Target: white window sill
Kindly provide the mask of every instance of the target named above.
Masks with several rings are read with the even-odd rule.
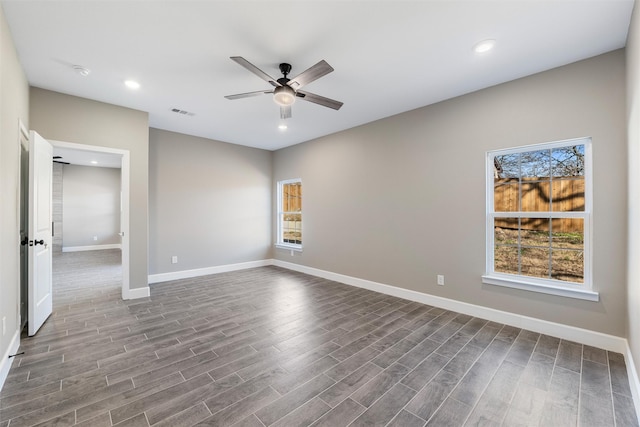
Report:
[[[276,243],[275,246],[276,248],[298,252],[302,252],[304,248],[300,245],[289,244],[283,243]]]
[[[536,292],[591,301],[599,301],[599,293],[590,290],[561,286],[557,286],[550,284],[524,280],[519,277],[513,277],[493,275],[482,275],[482,283],[488,284]]]

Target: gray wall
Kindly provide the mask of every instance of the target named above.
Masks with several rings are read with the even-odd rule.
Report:
[[[629,238],[627,259],[628,263],[627,294],[628,313],[627,326],[627,335],[632,355],[634,360],[636,372],[640,372],[640,261],[640,225],[637,220],[640,216],[640,79],[640,8],[636,2],[629,33],[626,50],[627,58],[627,106],[629,173],[629,192],[628,196],[629,210]]]
[[[150,213],[150,274],[164,273],[267,259],[271,258],[271,208],[272,156],[271,152],[150,128],[150,176],[149,191]],[[178,264],[171,264],[171,256],[178,256]]]
[[[11,340],[19,329],[18,314],[18,307],[20,296],[19,221],[19,158],[20,149],[18,137],[20,119],[28,129],[29,89],[25,74],[19,62],[2,8],[0,6],[0,201],[0,271],[0,318],[6,317],[6,334],[2,335],[0,329],[0,357],[4,356],[9,348]]]
[[[63,239],[63,171],[64,164],[53,162],[52,179],[52,210],[53,232],[52,244],[54,253],[59,253],[62,251]]]
[[[129,287],[133,289],[148,286],[148,188],[149,166],[148,140],[149,136],[148,123],[148,113],[32,87],[30,91],[30,117],[31,127],[47,139],[128,150],[130,155],[130,264]]]
[[[274,181],[299,177],[303,179],[304,253],[293,258],[288,251],[275,250],[278,259],[447,298],[619,336],[625,336],[626,298],[626,187],[625,72],[624,50],[614,52],[365,125],[306,143],[276,151],[274,158]],[[594,177],[593,254],[594,287],[601,295],[601,302],[591,302],[481,284],[481,276],[485,270],[485,153],[489,150],[581,137],[593,136]],[[445,274],[446,286],[436,286],[436,274]]]
[[[121,177],[120,169],[113,168],[72,165],[65,165],[63,176],[63,248],[115,244],[120,244],[120,205]],[[93,240],[94,235],[98,240]]]

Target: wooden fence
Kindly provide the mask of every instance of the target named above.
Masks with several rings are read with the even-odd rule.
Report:
[[[519,210],[518,201],[521,193],[521,211],[526,212],[550,212],[584,211],[585,201],[584,177],[554,177],[551,182],[548,178],[532,177],[522,178],[520,182],[517,178],[502,178],[494,180],[494,208],[496,212],[514,212]],[[583,232],[583,219],[553,219],[552,227],[554,232]],[[520,228],[539,231],[549,231],[549,221],[541,218],[522,218]],[[496,227],[511,228],[517,228],[517,219],[511,218],[500,218],[495,221]]]
[[[283,235],[282,237],[283,241],[287,243],[302,244],[301,206],[302,198],[302,187],[300,182],[295,183],[285,184],[282,187],[282,212],[286,212],[283,219],[282,230]]]
[[[297,183],[285,184],[282,187],[282,200],[283,204],[282,211],[285,212],[301,212],[302,190],[301,183]]]

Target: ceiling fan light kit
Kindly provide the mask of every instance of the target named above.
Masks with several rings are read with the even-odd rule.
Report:
[[[274,96],[273,98],[275,103],[281,106],[290,106],[295,102],[296,94],[294,90],[288,86],[281,86],[274,89]]]
[[[280,106],[280,115],[281,119],[291,118],[291,106],[297,98],[336,110],[340,109],[343,103],[338,101],[308,92],[299,90],[304,86],[335,70],[326,61],[322,60],[293,79],[287,77],[293,67],[287,63],[280,63],[279,68],[284,76],[276,80],[242,57],[236,56],[230,58],[234,61],[267,82],[275,88],[272,90],[264,90],[238,94],[225,96],[226,99],[232,100],[249,97],[258,96],[264,94],[273,94],[273,99],[276,104]]]

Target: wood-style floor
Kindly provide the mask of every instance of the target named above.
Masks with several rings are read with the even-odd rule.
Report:
[[[150,299],[121,301],[118,250],[61,254],[55,261],[54,312],[36,337],[22,339],[20,350],[26,353],[16,358],[0,396],[0,427],[36,425],[131,426],[190,426],[195,424],[217,426],[464,426],[638,426],[622,355],[274,267],[267,267],[152,285]]]

